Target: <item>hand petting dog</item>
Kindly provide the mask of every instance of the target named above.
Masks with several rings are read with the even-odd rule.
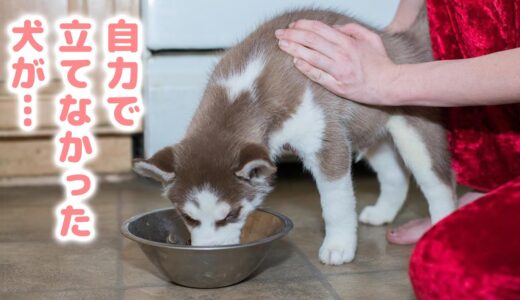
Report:
[[[279,47],[284,51],[293,56],[296,68],[312,80],[339,96],[368,104],[379,105],[385,105],[387,101],[391,101],[392,97],[390,88],[399,74],[400,67],[389,58],[380,36],[374,32],[356,23],[351,23],[344,25],[329,26],[319,21],[307,20],[300,20],[290,24],[287,29],[279,29],[274,33],[279,40]]]

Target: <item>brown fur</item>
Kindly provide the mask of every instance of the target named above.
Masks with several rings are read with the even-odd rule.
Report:
[[[317,10],[303,10],[284,14],[262,25],[242,42],[227,51],[212,73],[202,100],[190,125],[185,139],[175,146],[175,159],[169,159],[173,165],[165,168],[175,170],[176,178],[175,188],[168,191],[170,199],[175,202],[183,202],[190,189],[208,184],[214,187],[226,201],[232,204],[243,198],[251,198],[259,190],[238,180],[234,172],[245,164],[247,160],[262,159],[270,162],[267,146],[270,135],[276,130],[294,113],[301,101],[305,86],[311,86],[314,98],[326,115],[325,139],[319,156],[323,173],[332,180],[349,173],[352,149],[365,150],[389,136],[384,126],[390,116],[401,115],[423,136],[434,163],[434,170],[444,182],[451,184],[452,176],[448,151],[440,111],[434,108],[396,107],[376,107],[359,104],[337,96],[311,81],[294,68],[291,57],[279,50],[274,33],[276,29],[285,28],[292,22],[301,19],[318,20],[330,25],[357,22],[350,17],[329,11]],[[409,31],[392,35],[380,33],[389,56],[395,63],[417,63],[431,60],[428,30],[423,14]],[[259,54],[265,56],[265,68],[257,79],[255,93],[244,91],[236,100],[229,99],[225,89],[218,81],[232,73],[240,73],[245,67],[249,59]],[[252,145],[261,145],[248,152],[245,160],[243,150]]]

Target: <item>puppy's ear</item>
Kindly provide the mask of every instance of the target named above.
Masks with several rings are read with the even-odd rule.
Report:
[[[174,169],[174,149],[171,147],[165,147],[157,152],[150,158],[145,160],[143,159],[133,159],[133,170],[140,175],[146,177],[152,178],[164,184],[173,180],[175,176]]]
[[[248,144],[242,148],[239,155],[239,163],[235,175],[242,179],[246,180],[255,185],[262,185],[269,184],[272,177],[275,173],[277,169],[269,157],[269,154],[267,148],[259,144]]]

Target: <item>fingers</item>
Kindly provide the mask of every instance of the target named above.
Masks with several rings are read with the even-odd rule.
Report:
[[[317,68],[312,65],[301,59],[295,59],[294,63],[296,68],[310,79],[315,82],[321,85],[330,90],[334,90],[336,88],[337,82],[331,75]]]
[[[279,40],[279,45],[282,50],[293,56],[302,60],[316,68],[334,76],[338,75],[341,71],[338,64],[343,64],[348,61],[349,49],[351,46],[351,38],[337,30],[325,24],[318,21],[304,20],[300,20],[290,24],[289,29],[281,30],[277,30],[275,34]]]
[[[296,58],[302,59],[316,67],[323,70],[328,70],[333,68],[334,64],[332,60],[328,57],[312,49],[306,47],[300,44],[286,40],[279,40],[279,47],[285,52]]]
[[[324,38],[329,41],[334,43],[339,44],[349,43],[348,37],[343,34],[337,30],[321,22],[313,20],[308,20],[302,19],[290,24],[289,27],[291,29],[297,29],[312,32]]]
[[[360,40],[365,40],[370,42],[374,44],[381,45],[382,47],[382,40],[378,34],[363,26],[356,23],[350,23],[340,26],[334,26],[337,30],[354,38]]]
[[[315,50],[333,59],[337,58],[340,50],[339,46],[320,35],[314,32],[304,30],[296,29],[290,29],[282,30],[280,29],[275,32],[276,37],[282,41],[286,40],[290,42],[299,44],[311,49]],[[332,30],[337,31],[333,29]]]

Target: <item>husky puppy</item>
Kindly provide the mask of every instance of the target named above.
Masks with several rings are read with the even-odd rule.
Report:
[[[392,222],[405,200],[408,190],[410,173],[414,176],[427,200],[432,221],[437,222],[455,209],[455,192],[445,131],[442,125],[440,112],[437,108],[367,106],[339,97],[306,78],[293,65],[292,58],[278,48],[274,31],[300,19],[318,20],[330,25],[359,22],[348,16],[331,11],[310,9],[286,13],[265,23],[240,43],[227,51],[212,73],[199,106],[183,140],[178,144],[162,149],[146,160],[137,159],[134,163],[134,170],[141,175],[156,179],[163,184],[165,197],[169,198],[189,229],[193,245],[218,245],[238,243],[241,230],[248,215],[258,207],[272,188],[272,178],[276,171],[275,161],[285,147],[292,149],[312,174],[319,190],[326,235],[319,251],[319,258],[324,264],[337,265],[352,261],[355,255],[357,223],[356,204],[351,177],[352,152],[362,153],[377,174],[381,187],[381,193],[375,205],[365,207],[358,218],[362,223],[377,225]],[[432,60],[427,24],[423,12],[409,31],[391,35],[380,32],[389,56],[397,63],[418,63]]]

